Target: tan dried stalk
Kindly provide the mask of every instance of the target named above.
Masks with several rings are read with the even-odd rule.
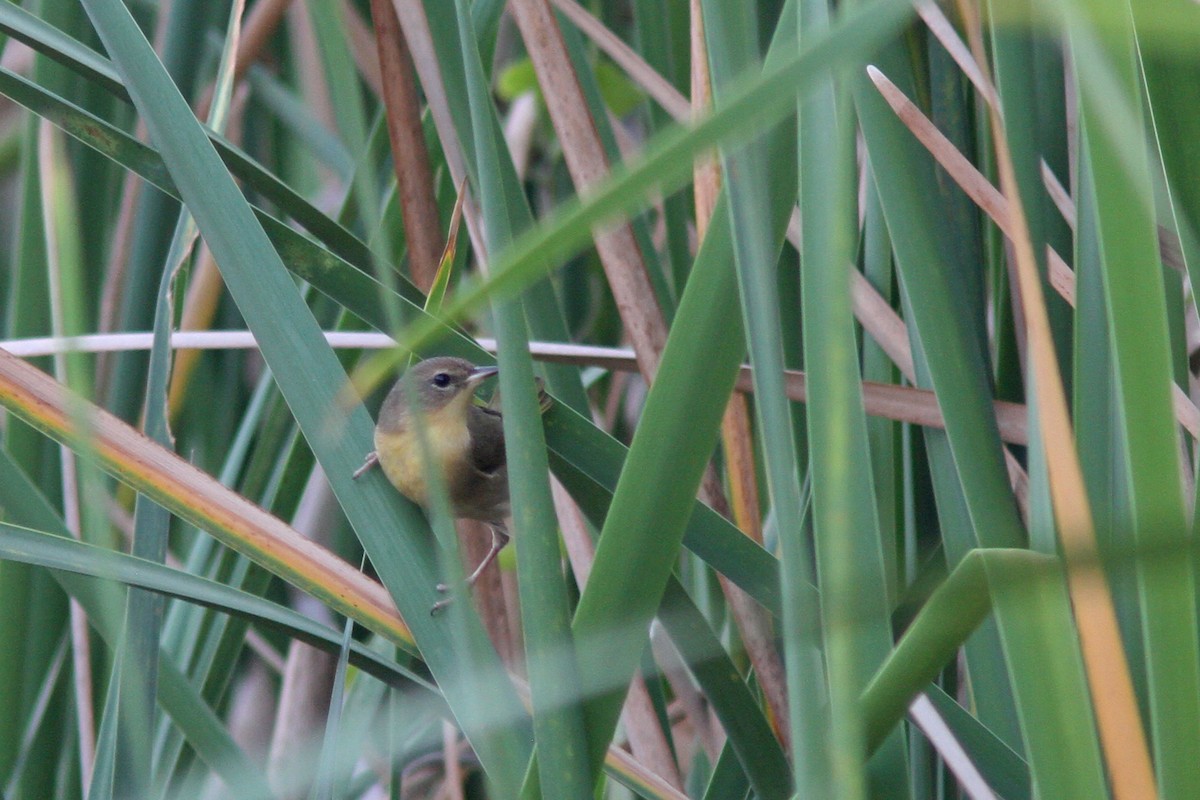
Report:
[[[573,68],[553,11],[546,0],[512,0],[509,5],[535,69],[568,168],[579,195],[585,196],[589,188],[603,181],[610,173],[608,158]],[[629,221],[619,221],[594,232],[594,240],[623,324],[636,352],[641,373],[648,383],[652,383],[667,336],[666,324],[650,281],[644,259]]]

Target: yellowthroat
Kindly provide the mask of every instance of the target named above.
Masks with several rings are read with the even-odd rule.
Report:
[[[483,380],[498,373],[496,367],[477,367],[465,360],[448,356],[427,359],[410,368],[394,385],[381,407],[374,435],[375,449],[353,477],[357,477],[378,462],[390,482],[407,498],[427,508],[429,500],[426,466],[440,469],[454,516],[487,522],[492,531],[491,549],[465,582],[471,586],[510,540],[505,520],[510,512],[508,480],[502,421],[499,411],[474,403],[474,391]],[[423,425],[429,454],[423,454],[416,425]],[[432,607],[435,612],[449,601],[444,599]],[[414,413],[410,399],[419,404],[419,413]]]

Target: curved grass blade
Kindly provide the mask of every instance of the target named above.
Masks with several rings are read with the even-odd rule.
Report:
[[[286,607],[221,583],[136,557],[105,549],[56,534],[0,523],[0,558],[37,565],[95,578],[111,580],[168,597],[199,605],[246,619],[327,652],[338,652],[342,645],[340,633]],[[350,663],[390,685],[414,684],[436,695],[438,689],[425,679],[394,662],[384,659],[371,649],[356,641],[350,647]]]
[[[931,597],[861,696],[868,746],[872,750],[903,716],[911,700],[934,678],[991,611],[996,617],[1006,655],[1013,665],[1014,694],[1019,706],[1037,796],[1076,797],[1104,796],[1106,783],[1087,688],[1072,622],[1069,598],[1059,559],[1023,550],[991,549],[971,551]]]

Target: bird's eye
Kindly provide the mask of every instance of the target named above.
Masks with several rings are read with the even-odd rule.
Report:
[[[451,381],[451,378],[449,374],[442,372],[437,374],[433,377],[432,381],[434,385],[440,388],[444,388],[450,385]]]

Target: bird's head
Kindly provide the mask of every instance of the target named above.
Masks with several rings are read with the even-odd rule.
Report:
[[[430,417],[438,416],[438,412],[460,404],[465,409],[474,391],[483,380],[497,373],[497,367],[477,367],[463,359],[451,357],[436,357],[419,362],[407,371],[386,398],[380,417],[381,422],[394,420],[398,422],[409,416],[410,400],[415,398],[423,415]]]

